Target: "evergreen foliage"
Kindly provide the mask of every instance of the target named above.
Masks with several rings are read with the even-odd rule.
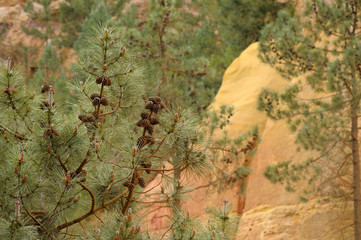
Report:
[[[122,25],[126,27],[126,31],[132,40],[130,44],[138,50],[145,60],[149,90],[153,94],[155,89],[159,88],[158,93],[164,97],[168,105],[181,105],[194,106],[199,113],[203,112],[212,101],[221,83],[224,71],[228,66],[249,44],[258,39],[260,29],[267,23],[273,21],[279,9],[292,6],[285,3],[279,3],[275,1],[250,1],[246,0],[238,1],[177,1],[167,0],[165,1],[150,1],[143,13],[139,13],[134,6],[129,8],[127,12],[119,14],[119,19]],[[138,21],[134,21],[137,17]]]
[[[1,183],[0,236],[6,239],[74,239],[159,239],[145,232],[146,225],[141,219],[148,213],[151,202],[145,202],[143,208],[141,199],[148,194],[142,190],[157,173],[162,175],[160,192],[156,193],[160,199],[154,203],[163,203],[165,208],[175,208],[170,230],[163,232],[162,236],[171,239],[188,236],[192,239],[201,239],[205,236],[210,236],[214,239],[231,239],[227,236],[232,220],[225,205],[222,212],[212,211],[212,219],[209,228],[194,224],[194,218],[183,212],[179,203],[184,200],[184,194],[193,190],[185,183],[170,173],[180,168],[183,173],[195,177],[208,176],[212,170],[211,157],[206,153],[210,146],[198,128],[199,120],[190,110],[168,109],[160,97],[142,98],[144,73],[138,59],[127,46],[123,38],[123,32],[113,25],[93,27],[88,33],[84,48],[75,67],[79,80],[71,87],[77,91],[78,102],[68,111],[65,103],[57,100],[54,86],[45,77],[41,89],[22,85],[23,79],[18,69],[12,66],[11,61],[1,65],[0,86],[3,90],[0,96],[1,117],[0,130],[0,151],[3,157]],[[139,110],[144,107],[143,113]]]
[[[60,37],[58,41],[58,45],[62,47],[73,47],[75,41],[77,40],[82,27],[83,22],[88,16],[94,3],[94,0],[67,0],[64,2],[60,3],[59,8],[59,18],[61,22],[61,32]]]
[[[106,1],[101,0],[97,0],[95,4],[94,3],[89,14],[81,26],[81,30],[79,36],[74,43],[74,49],[80,52],[82,48],[84,48],[86,40],[85,38],[87,33],[92,30],[93,26],[99,24],[105,24],[109,23],[110,19],[111,19],[110,6],[106,5]]]
[[[194,1],[200,13],[199,20],[201,23],[200,30],[196,37],[196,52],[206,51],[211,60],[209,69],[220,69],[222,73],[230,64],[243,50],[247,48],[250,44],[259,40],[261,29],[267,24],[272,22],[276,19],[278,11],[282,9],[287,9],[291,10],[293,7],[293,1],[279,1],[273,0],[269,1],[257,0],[238,0],[234,1],[222,0],[203,0],[201,1]]]
[[[66,74],[61,62],[61,57],[57,52],[56,46],[59,45],[59,36],[55,34],[54,23],[58,18],[53,14],[54,10],[51,6],[51,0],[39,0],[32,2],[27,2],[23,7],[24,11],[28,14],[30,18],[38,24],[38,26],[27,28],[26,26],[22,26],[23,31],[27,34],[35,36],[44,41],[44,44],[42,49],[40,58],[38,61],[38,66],[33,74],[29,73],[31,72],[29,63],[32,62],[32,57],[28,54],[36,52],[40,50],[33,47],[29,47],[25,46],[21,51],[25,60],[25,66],[27,71],[26,78],[27,83],[38,85],[45,80],[50,82],[56,89],[56,96],[62,101],[68,101],[71,97],[67,89],[66,82]],[[65,8],[62,4],[59,8]],[[60,38],[63,42],[64,38]],[[30,77],[32,81],[28,81]],[[34,7],[36,3],[37,7]]]
[[[361,1],[344,1],[336,0],[329,3],[322,0],[308,0],[306,4],[306,9],[302,14],[293,16],[288,11],[280,11],[274,24],[268,25],[263,29],[260,46],[260,56],[263,61],[277,68],[283,76],[289,79],[302,76],[301,80],[293,80],[288,88],[282,93],[271,92],[265,88],[260,95],[259,102],[259,108],[266,111],[269,116],[276,119],[285,118],[290,125],[291,129],[297,133],[297,141],[304,150],[311,150],[321,155],[299,163],[282,162],[275,166],[268,167],[265,174],[272,182],[286,183],[287,188],[292,191],[291,184],[301,179],[308,178],[309,182],[314,188],[310,198],[315,194],[339,198],[354,199],[355,239],[360,239],[361,209],[360,165],[359,152],[358,122],[360,105],[360,84],[359,80],[361,76],[360,65],[361,61],[359,24]]]
[[[53,26],[52,23],[55,19],[52,15],[51,0],[38,0],[33,2],[28,1],[23,7],[24,10],[32,20],[36,20],[37,22],[40,26],[41,30],[39,30],[39,28],[32,27],[28,28],[26,26],[22,26],[23,31],[27,34],[32,35],[46,41],[47,43],[48,39],[50,39],[54,38],[55,31]],[[34,5],[34,3],[40,6],[41,7],[37,9]]]
[[[189,185],[186,179],[195,177],[207,179],[208,183],[198,188],[213,187],[220,190],[227,185],[244,195],[251,169],[249,165],[259,140],[256,127],[235,139],[230,139],[226,131],[221,139],[215,141],[212,135],[215,130],[225,128],[233,114],[233,108],[223,106],[219,114],[211,113],[206,110],[218,88],[225,68],[252,40],[245,36],[256,36],[263,25],[273,20],[276,11],[286,5],[273,2],[264,7],[260,1],[213,2],[163,1],[150,1],[142,13],[133,5],[125,5],[128,0],[110,1],[97,0],[91,1],[67,0],[60,4],[58,15],[54,15],[49,1],[34,1],[41,6],[27,3],[24,8],[41,27],[34,29],[23,28],[25,32],[45,40],[45,45],[34,80],[28,87],[23,87],[18,69],[4,64],[2,82],[4,107],[9,110],[0,114],[6,120],[0,126],[0,132],[4,137],[4,155],[9,164],[5,166],[4,183],[12,185],[11,190],[3,188],[4,200],[1,230],[7,236],[30,239],[46,239],[62,236],[70,239],[73,232],[80,239],[180,239],[234,239],[240,217],[231,218],[226,202],[222,208],[209,210],[211,219],[207,225],[202,225],[182,207],[188,193],[198,189]],[[141,203],[136,201],[149,195],[140,190],[158,174],[162,174],[160,191],[155,193],[162,207],[172,211],[168,230],[154,236],[145,231],[146,225],[142,220],[149,212],[150,203]],[[70,90],[77,99],[68,105],[69,100],[64,69],[60,66],[63,56],[58,47],[73,47],[78,51],[79,61],[75,68],[74,80]],[[250,25],[236,20],[248,13],[260,14],[262,20]],[[54,36],[54,19],[61,20],[60,35]],[[13,214],[17,199],[20,203],[19,216]],[[210,125],[209,133],[199,128],[200,124]],[[157,98],[145,96],[161,95],[161,104]],[[42,83],[41,94],[30,89],[38,89]],[[21,159],[24,154],[24,163],[10,159]],[[210,15],[207,6],[215,7]],[[196,117],[194,112],[202,113],[202,117]],[[121,22],[122,28],[113,27]],[[239,31],[241,37],[232,34]],[[228,14],[222,10],[226,5]],[[123,38],[132,40],[128,44]]]
[[[192,55],[192,40],[197,28],[194,27],[195,18],[186,8],[187,4],[182,1],[150,1],[144,14],[138,22],[130,21],[128,19],[136,19],[137,11],[131,7],[128,9],[127,13],[120,16],[120,20],[126,29],[126,32],[131,39],[130,46],[135,48],[142,57],[144,64],[147,69],[147,92],[161,96],[165,99],[165,102],[168,107],[185,106],[195,106],[200,110],[209,104],[214,94],[214,90],[207,87],[206,70],[207,59],[203,56]]]

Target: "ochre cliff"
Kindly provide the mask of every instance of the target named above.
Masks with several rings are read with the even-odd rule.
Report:
[[[231,123],[227,128],[231,136],[235,137],[251,128],[255,124],[260,125],[260,134],[261,140],[251,164],[252,172],[249,176],[246,195],[245,209],[239,226],[237,239],[315,239],[352,239],[353,228],[348,226],[352,223],[352,204],[343,202],[336,205],[335,203],[321,204],[316,198],[302,204],[299,199],[299,192],[308,185],[300,182],[299,190],[294,193],[290,193],[284,190],[284,186],[277,184],[272,184],[263,176],[266,166],[283,161],[289,161],[298,162],[306,159],[311,153],[296,151],[295,137],[289,130],[287,124],[283,121],[275,121],[267,118],[265,113],[257,110],[257,96],[261,89],[266,87],[275,90],[282,90],[287,86],[287,82],[274,69],[258,60],[258,44],[254,43],[247,48],[229,67],[225,73],[222,85],[212,106],[215,109],[223,104],[234,105],[235,113],[231,119]],[[237,201],[237,196],[227,196],[235,205]]]

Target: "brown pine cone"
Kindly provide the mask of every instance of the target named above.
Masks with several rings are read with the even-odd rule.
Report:
[[[160,97],[153,97],[153,102],[156,104],[160,104],[162,101]]]
[[[100,101],[100,105],[101,104],[105,106],[108,106],[109,104],[109,103],[108,99],[104,96],[103,96]]]
[[[136,124],[137,126],[146,128],[147,127],[151,126],[150,121],[147,119],[143,119],[139,120]]]
[[[95,122],[95,117],[93,116],[87,116],[87,118],[86,122]]]
[[[147,143],[150,143],[152,145],[156,143],[154,137],[149,135],[146,135],[145,138],[147,139]]]
[[[158,113],[161,109],[161,105],[159,104],[155,104],[152,106],[152,110],[154,113]]]
[[[146,136],[143,136],[139,137],[137,141],[137,145],[138,149],[140,149],[144,147],[148,142],[148,138]]]
[[[141,123],[141,126],[145,128],[149,127],[150,125],[151,127],[150,121],[147,119],[143,119]]]
[[[81,120],[83,122],[87,122],[88,118],[86,115],[82,114],[80,115],[78,115],[79,120]]]
[[[98,84],[102,84],[102,83],[104,80],[104,76],[100,76],[102,77],[98,77],[96,80],[97,85]]]
[[[138,182],[139,186],[141,186],[143,188],[145,188],[146,187],[145,180],[143,177],[139,177],[138,181],[140,182]]]
[[[144,119],[148,118],[149,114],[145,112],[142,112],[141,114],[141,118]]]
[[[139,120],[136,124],[139,128],[140,126],[141,128],[142,124],[143,119]]]
[[[46,138],[50,136],[51,132],[51,131],[48,127],[44,132],[44,137]]]
[[[41,89],[41,93],[44,93],[48,91],[49,89],[49,85],[45,84],[43,85],[42,85]]]
[[[149,126],[145,128],[147,132],[151,135],[153,135],[154,130],[154,126],[152,125]]]
[[[154,104],[152,101],[150,101],[146,103],[145,108],[146,109],[152,109],[152,108]]]
[[[59,134],[57,130],[53,127],[51,127],[51,131],[57,136],[59,136]]]
[[[92,101],[95,97],[98,97],[99,99],[100,95],[96,93],[93,93],[93,95],[92,93],[90,97]]]
[[[142,162],[140,165],[144,168],[151,168],[152,167],[152,163],[150,162]],[[146,169],[146,173],[149,174],[152,172],[148,170],[147,171]]]
[[[104,83],[105,86],[111,86],[112,83],[111,82],[110,78],[106,77],[108,78],[105,78]]]
[[[132,183],[131,184],[130,180],[128,180],[122,184],[124,185],[122,186],[126,187],[131,191],[134,187]]]
[[[152,125],[156,125],[159,124],[159,120],[156,118],[152,117],[151,119],[150,117],[150,122]]]
[[[100,98],[99,97],[95,97],[92,101],[93,105],[95,106],[99,105],[100,101]]]
[[[15,91],[15,89],[11,87],[7,87],[4,91],[3,89],[3,92],[11,96],[12,96],[14,91]]]

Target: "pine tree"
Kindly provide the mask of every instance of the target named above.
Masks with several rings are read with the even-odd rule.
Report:
[[[175,1],[167,0],[165,1],[150,1],[142,12],[134,6],[128,8],[128,12],[119,11],[117,15],[122,25],[126,26],[126,31],[132,39],[131,43],[146,59],[145,64],[149,81],[149,89],[153,90],[162,85],[163,94],[168,94],[167,101],[173,105],[191,105],[197,108],[198,112],[202,113],[213,100],[221,83],[224,71],[229,65],[249,44],[258,39],[261,28],[267,23],[272,21],[276,16],[277,11],[286,7],[290,8],[292,4],[280,3],[273,1],[250,1],[246,0],[238,1],[187,1],[181,0]],[[135,17],[139,21],[134,21]]]
[[[208,118],[204,124],[206,126],[211,126],[210,135],[215,128],[222,128],[229,123],[229,119],[232,115],[232,108],[222,107],[220,114],[208,113],[206,108],[212,100],[216,87],[212,84],[205,67],[209,62],[206,55],[193,52],[193,48],[195,37],[200,30],[196,23],[200,19],[190,9],[191,4],[181,1],[160,1],[158,2],[150,2],[145,13],[145,17],[138,17],[138,22],[128,20],[133,19],[139,14],[133,6],[124,14],[120,15],[120,22],[125,28],[124,32],[128,35],[131,40],[129,47],[134,47],[145,62],[146,70],[147,92],[153,94],[155,89],[157,94],[164,97],[168,106],[177,109],[177,106],[186,107],[191,106]],[[217,171],[210,172],[207,176],[209,183],[198,187],[210,187],[214,189],[222,189],[225,185],[237,189],[236,191],[245,198],[245,192],[247,184],[247,177],[250,172],[250,167],[243,165],[255,150],[253,146],[247,154],[240,149],[246,149],[248,143],[252,138],[252,134],[256,134],[257,128],[236,139],[231,139],[225,133],[221,140],[217,141],[211,137],[206,137],[202,131],[194,133],[194,137],[189,140],[191,146],[174,155],[170,155],[173,166],[178,166],[180,161],[189,158],[205,158],[204,153],[208,153],[213,165],[217,167]],[[172,204],[173,216],[172,221],[177,222],[184,217],[184,213],[182,193],[195,190],[187,186],[187,169],[179,168],[174,171],[173,192],[174,200]],[[242,215],[243,207],[237,210],[238,214]],[[174,238],[178,234],[173,233]],[[165,197],[170,193],[166,192]]]
[[[360,239],[361,221],[361,194],[359,144],[359,123],[360,93],[361,61],[359,24],[361,5],[361,1],[347,1],[335,0],[330,3],[322,0],[308,0],[306,4],[306,9],[302,14],[294,16],[284,10],[280,12],[274,24],[267,25],[263,31],[260,45],[261,59],[278,69],[283,76],[289,79],[299,76],[303,76],[305,80],[292,81],[289,87],[282,93],[271,92],[265,89],[259,97],[260,108],[266,110],[268,115],[276,119],[283,118],[287,119],[293,131],[297,132],[297,141],[305,150],[311,150],[321,153],[320,157],[309,159],[299,164],[284,162],[268,168],[265,174],[271,181],[286,183],[290,191],[292,183],[308,176],[310,182],[316,187],[315,191],[319,194],[330,194],[334,197],[345,197],[354,201],[354,233],[355,239]],[[311,92],[313,97],[305,97],[304,91]],[[325,192],[325,186],[329,186],[331,192]],[[348,178],[352,184],[348,184]],[[324,180],[325,175],[328,180]]]
[[[39,26],[34,28],[27,28],[26,26],[22,26],[22,28],[25,33],[36,37],[43,41],[43,45],[41,51],[41,55],[38,61],[38,66],[33,74],[30,73],[29,65],[28,63],[33,60],[29,54],[29,52],[39,51],[39,49],[35,49],[32,47],[25,46],[23,50],[25,62],[25,66],[27,69],[26,82],[32,84],[38,84],[44,81],[44,79],[54,86],[57,91],[55,91],[58,99],[62,101],[67,101],[71,99],[71,97],[68,91],[67,86],[66,71],[62,65],[62,57],[58,50],[59,42],[60,38],[63,42],[64,39],[57,34],[55,34],[54,23],[58,20],[58,16],[54,16],[54,10],[49,0],[40,0],[33,2],[27,2],[23,7],[25,11],[33,21],[36,21]],[[39,7],[34,7],[36,3]],[[30,77],[32,81],[28,81]]]
[[[252,43],[258,41],[261,29],[267,24],[273,21],[277,16],[277,12],[282,9],[292,9],[293,1],[277,1],[273,0],[269,1],[257,0],[238,0],[234,1],[222,0],[205,0],[200,1],[195,1],[194,5],[200,13],[199,20],[202,24],[196,38],[196,52],[200,52],[205,51],[207,55],[211,56],[212,61],[210,68],[215,69],[221,68],[221,74],[237,56]]]
[[[23,7],[24,11],[28,14],[31,19],[35,20],[39,23],[40,27],[38,28],[32,28],[34,27],[27,28],[26,26],[22,26],[23,31],[27,34],[32,35],[41,39],[45,41],[46,43],[49,39],[53,39],[55,35],[55,31],[52,23],[56,20],[52,15],[53,10],[50,5],[51,5],[51,0],[36,0],[38,1],[31,2],[27,2]],[[34,3],[40,6],[40,8],[38,9],[34,8]]]
[[[65,47],[73,47],[75,41],[77,40],[80,33],[83,22],[89,14],[94,3],[93,0],[84,1],[86,0],[67,0],[59,4],[59,18],[61,22],[61,33],[58,41],[58,45]]]
[[[152,202],[142,203],[143,188],[154,174],[161,173],[163,186],[159,194],[162,202],[168,205],[177,199],[181,199],[188,189],[168,174],[179,168],[198,177],[205,174],[212,169],[204,149],[200,147],[199,122],[190,110],[168,109],[160,97],[140,98],[144,88],[143,81],[143,71],[131,50],[127,48],[120,30],[116,26],[108,25],[93,28],[87,35],[84,49],[81,53],[75,69],[80,80],[73,87],[77,92],[78,103],[68,110],[65,104],[57,99],[54,86],[45,77],[41,87],[33,88],[22,84],[22,77],[18,69],[13,67],[10,61],[1,65],[0,84],[2,91],[0,97],[1,116],[0,131],[0,152],[3,156],[2,161],[0,219],[0,238],[5,239],[69,239],[74,237],[90,239],[150,239],[144,230],[146,226],[141,217],[150,210],[141,206],[149,206]],[[183,212],[174,217],[178,219],[174,224],[180,224],[176,231],[181,231],[195,239],[202,239],[203,230],[202,226],[195,227],[186,223],[191,220]],[[220,228],[212,223],[213,239],[226,239],[226,228]],[[173,167],[165,166],[170,156],[176,156],[177,161],[172,161]],[[229,221],[228,210],[216,221]],[[167,231],[161,234],[168,237],[177,236],[176,232],[170,236]],[[100,226],[93,231],[94,226]]]
[[[186,1],[150,1],[143,16],[139,17],[137,23],[128,19],[135,19],[139,13],[134,7],[130,7],[125,14],[120,14],[120,22],[125,28],[127,33],[131,40],[130,46],[137,50],[144,60],[144,64],[147,69],[147,92],[153,93],[163,97],[167,106],[172,107],[181,106],[194,106],[199,108],[199,111],[205,108],[210,103],[214,93],[214,89],[207,89],[206,84],[206,69],[207,59],[203,56],[191,55],[192,49],[192,35],[198,30],[193,26],[196,19],[190,11],[186,9],[187,5]]]
[[[86,40],[84,37],[93,27],[94,25],[99,24],[106,24],[110,22],[112,16],[110,10],[110,6],[106,4],[106,1],[102,0],[97,0],[93,5],[89,14],[82,24],[80,34],[78,38],[74,43],[74,49],[79,52],[84,48]]]

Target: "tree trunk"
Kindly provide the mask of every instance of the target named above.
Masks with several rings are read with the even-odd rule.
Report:
[[[355,240],[361,240],[360,234],[361,228],[361,193],[360,170],[360,157],[359,153],[358,130],[358,122],[357,109],[360,104],[355,104],[352,108],[352,114],[351,118],[352,122],[351,134],[352,136],[352,146],[353,168],[353,187],[354,209],[354,232]]]
[[[173,202],[173,212],[174,216],[178,214],[181,208],[181,204],[179,199],[175,199]],[[181,169],[179,168],[174,170],[174,179],[176,182],[180,181],[181,175]]]

